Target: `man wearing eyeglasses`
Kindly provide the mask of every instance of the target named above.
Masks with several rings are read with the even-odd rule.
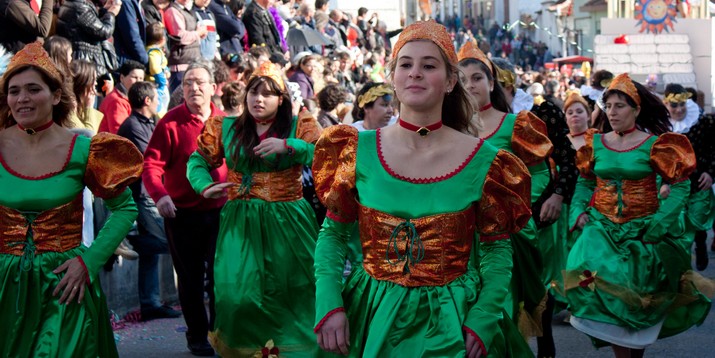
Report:
[[[216,88],[211,67],[203,61],[189,64],[182,81],[184,103],[170,110],[157,125],[145,152],[144,172],[142,178],[147,191],[155,202],[160,214],[165,220],[165,229],[171,255],[179,283],[178,288],[179,298],[187,327],[186,337],[190,353],[199,356],[213,356],[214,352],[207,340],[207,334],[211,328],[214,316],[213,281],[213,260],[218,232],[220,210],[226,199],[207,199],[195,193],[186,177],[188,157],[197,149],[197,139],[209,117],[226,115],[210,102]],[[226,166],[222,166],[211,171],[214,181],[222,182],[226,180]],[[209,293],[209,313],[208,318],[204,304],[204,289]],[[205,278],[209,284],[204,287]]]

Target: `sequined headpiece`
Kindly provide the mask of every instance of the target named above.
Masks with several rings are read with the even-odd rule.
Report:
[[[373,102],[379,98],[388,95],[393,95],[394,91],[386,84],[382,84],[371,88],[366,92],[358,97],[358,108],[364,108],[368,104]]]
[[[52,60],[39,42],[34,42],[27,45],[13,56],[8,64],[7,69],[2,79],[3,83],[16,73],[17,69],[28,66],[32,66],[40,70],[59,83],[63,83],[63,77]]]
[[[493,74],[494,70],[491,62],[483,52],[475,45],[473,41],[467,41],[467,43],[462,46],[458,54],[458,61],[461,61],[465,59],[474,59],[479,61],[485,64]]]
[[[515,85],[516,81],[516,74],[510,71],[503,69],[496,65],[496,76],[499,83],[505,88],[511,87]]]
[[[429,40],[433,42],[442,49],[452,65],[456,65],[458,61],[455,49],[451,37],[444,26],[439,24],[433,20],[427,21],[420,21],[413,23],[408,26],[400,33],[399,38],[393,49],[393,55],[396,60],[400,50],[406,43],[417,40]]]
[[[569,90],[566,94],[566,100],[564,101],[564,105],[563,109],[564,113],[571,105],[575,103],[579,103],[583,104],[586,110],[589,111],[590,109],[588,102],[582,97],[578,90]]]
[[[284,80],[282,71],[274,64],[269,61],[266,61],[254,72],[249,80],[258,77],[266,77],[270,78],[276,82],[283,92],[286,90],[286,85]]]
[[[676,103],[680,103],[685,102],[692,97],[692,93],[686,91],[681,93],[675,94],[677,93],[671,93],[667,95],[664,99],[665,102]]]
[[[627,73],[622,73],[615,77],[606,90],[617,90],[622,92],[629,96],[638,106],[641,104],[640,96],[639,96],[636,88],[631,79]]]

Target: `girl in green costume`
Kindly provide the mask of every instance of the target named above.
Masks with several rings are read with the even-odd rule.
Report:
[[[316,333],[319,346],[330,352],[358,357],[469,357],[531,354],[510,320],[504,319],[503,308],[512,270],[512,247],[508,236],[521,229],[530,217],[528,198],[530,181],[526,167],[514,156],[466,133],[472,113],[468,98],[458,81],[456,55],[446,29],[433,21],[413,23],[404,30],[394,48],[395,60],[390,64],[395,93],[401,104],[398,124],[363,133],[351,126],[334,126],[326,130],[317,145],[313,167],[316,180],[316,192],[329,210],[316,247]],[[356,267],[343,285],[342,273],[348,243],[355,225],[359,226],[363,255],[363,266]],[[472,245],[481,245],[481,253],[475,266],[469,263]]]
[[[317,234],[317,224],[314,212],[302,194],[302,166],[312,164],[314,145],[320,134],[320,125],[306,112],[299,117],[291,108],[300,108],[292,104],[280,71],[267,61],[248,82],[242,116],[209,119],[198,141],[198,149],[189,159],[187,173],[193,188],[207,198],[228,196],[229,200],[222,210],[214,267],[216,320],[209,340],[222,357],[252,357],[264,350],[293,357],[315,357],[319,352],[311,331],[311,323],[314,315],[315,287],[313,269],[313,256]],[[229,169],[228,183],[214,183],[209,169],[222,165],[224,158]]]
[[[615,78],[604,95],[607,116],[614,132],[597,135],[594,129],[585,133],[585,145],[579,149],[577,159],[581,177],[578,183],[571,209],[572,226],[582,229],[569,255],[564,276],[564,285],[572,314],[571,325],[591,336],[597,345],[611,344],[617,357],[642,357],[645,348],[659,338],[674,335],[702,322],[710,309],[710,300],[701,293],[700,278],[690,270],[690,257],[678,242],[680,238],[670,233],[670,227],[677,223],[688,196],[690,185],[688,176],[695,168],[695,157],[687,137],[669,132],[668,112],[659,100],[641,85],[634,82],[624,73]],[[658,196],[657,176],[672,187],[669,196],[660,203]]]
[[[74,134],[65,128],[72,107],[71,90],[65,86],[62,76],[39,43],[28,44],[13,57],[0,83],[0,164],[0,185],[3,189],[0,198],[0,312],[3,321],[0,327],[0,357],[116,357],[117,353],[105,298],[97,275],[131,227],[138,213],[128,185],[140,176],[143,164],[142,155],[132,143],[125,139],[104,132],[91,138]],[[83,210],[82,196],[85,185],[96,196],[104,199],[112,213],[89,248],[82,245]]]

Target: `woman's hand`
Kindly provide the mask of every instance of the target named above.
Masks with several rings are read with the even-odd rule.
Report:
[[[698,181],[699,185],[699,190],[703,191],[711,188],[713,183],[713,179],[712,178],[707,172],[703,172],[700,177]]]
[[[465,338],[466,354],[465,356],[469,358],[477,358],[483,356],[485,352],[482,352],[482,347],[474,336],[468,333],[465,333]]]
[[[541,208],[540,216],[540,220],[547,223],[549,222],[553,222],[559,219],[562,207],[563,196],[556,194],[552,194],[543,204]]]
[[[328,352],[344,355],[349,355],[349,341],[350,343],[349,323],[344,312],[340,311],[333,314],[327,319],[316,333],[319,346],[324,350]]]
[[[85,266],[81,263],[79,258],[75,257],[66,261],[52,272],[58,275],[66,270],[66,272],[53,292],[53,296],[57,296],[62,290],[62,294],[59,299],[59,304],[66,304],[77,298],[77,303],[81,303],[84,296],[87,273]]]
[[[663,200],[667,199],[671,191],[670,187],[671,186],[667,184],[663,184],[660,189],[659,192],[659,194],[662,200]]]
[[[284,139],[274,138],[266,138],[258,145],[254,149],[254,153],[258,155],[263,158],[272,154],[284,154],[288,152]]]
[[[212,186],[206,189],[202,194],[203,197],[209,199],[218,199],[223,197],[228,196],[227,189],[237,184],[234,183],[221,183]]]
[[[583,228],[587,222],[588,223],[590,220],[588,216],[589,215],[583,214],[579,216],[579,217],[577,220],[576,225],[579,229],[583,229]]]

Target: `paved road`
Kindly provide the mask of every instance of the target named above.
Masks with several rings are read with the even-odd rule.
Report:
[[[193,357],[187,351],[183,332],[185,328],[183,319],[166,319],[131,325],[114,333],[119,340],[118,349],[121,357]],[[672,357],[682,358],[715,357],[715,308],[711,308],[710,314],[702,325],[691,329],[680,335],[658,341],[646,350],[646,357]],[[558,357],[576,357],[580,358],[603,357],[613,357],[612,351],[606,347],[596,351],[586,336],[579,332],[563,321],[563,313],[555,318],[553,328]],[[711,263],[707,270],[701,273],[705,276],[715,280],[715,253],[710,252]],[[534,352],[536,348],[534,339],[530,343]]]

